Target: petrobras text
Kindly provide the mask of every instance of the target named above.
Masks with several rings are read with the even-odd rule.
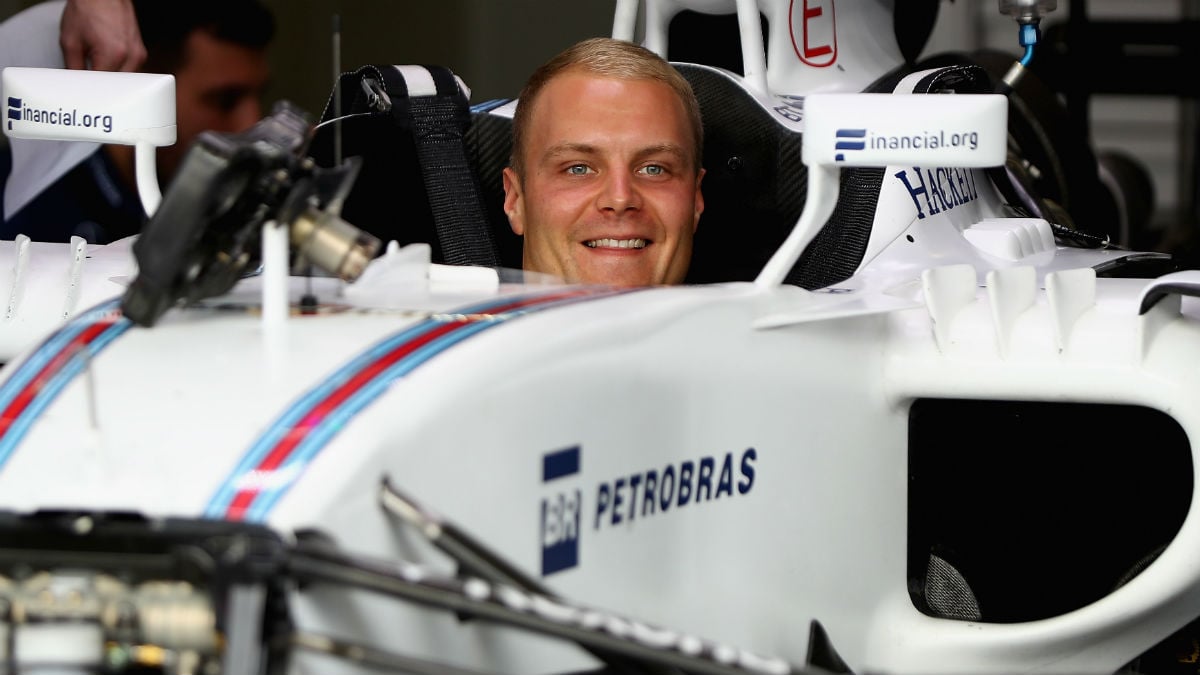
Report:
[[[597,485],[593,529],[599,530],[603,526],[616,526],[626,522],[633,523],[638,517],[645,518],[704,502],[747,494],[753,488],[755,475],[754,464],[758,452],[753,448],[747,448],[735,462],[734,453],[727,453],[721,458],[706,456],[694,461],[689,460],[616,478]]]
[[[542,455],[542,481],[552,492],[544,495],[540,503],[539,528],[542,553],[542,574],[546,575],[576,567],[579,563],[579,544],[587,525],[594,532],[621,526],[630,527],[636,520],[662,516],[696,505],[722,502],[748,495],[755,485],[758,452],[753,446],[742,451],[687,459],[603,480],[589,489],[581,482],[581,446],[574,446]],[[590,506],[585,502],[589,494],[595,499]]]
[[[11,129],[11,120],[15,120],[67,127],[77,127],[93,129],[102,129],[107,133],[111,133],[114,127],[113,116],[109,114],[93,114],[73,109],[66,110],[60,107],[55,109],[46,109],[35,107],[16,97],[8,97],[8,113],[9,125]]]

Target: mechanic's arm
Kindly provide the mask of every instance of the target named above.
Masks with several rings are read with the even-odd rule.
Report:
[[[141,37],[131,0],[67,0],[60,24],[60,43],[67,68],[115,71],[136,71],[146,60],[146,50]]]

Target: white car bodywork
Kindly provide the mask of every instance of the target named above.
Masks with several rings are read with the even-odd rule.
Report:
[[[669,629],[611,620],[596,630],[631,641],[696,654],[695,636],[748,651],[705,646],[713,662],[760,672],[834,665],[814,658],[816,623],[848,668],[855,673],[1113,673],[1197,617],[1200,573],[1194,561],[1200,530],[1193,491],[1170,544],[1133,580],[1066,612],[1006,623],[938,617],[917,608],[912,594],[910,416],[917,401],[944,400],[1121,405],[1161,412],[1183,431],[1192,487],[1200,436],[1200,308],[1188,297],[1200,289],[1198,274],[1186,271],[1155,279],[1097,277],[1132,252],[1058,246],[1044,220],[1011,217],[985,173],[971,168],[923,169],[898,160],[888,168],[867,255],[856,276],[815,293],[771,281],[636,290],[446,278],[421,247],[390,251],[356,283],[294,277],[283,283],[292,309],[311,290],[320,301],[317,311],[276,316],[269,309],[273,269],[241,282],[230,294],[169,312],[153,329],[133,326],[117,312],[116,297],[134,272],[127,247],[68,247],[19,242],[0,248],[15,269],[45,259],[44,274],[17,275],[0,297],[56,297],[33,286],[62,262],[66,304],[15,299],[4,332],[9,360],[0,379],[0,508],[21,514],[48,509],[261,523],[289,541],[315,531],[352,554],[452,575],[457,566],[434,545],[439,534],[410,527],[387,506],[385,482],[427,505],[561,597]],[[289,587],[288,601],[298,629],[465,667],[503,672],[571,672],[595,665],[583,651],[511,631],[320,584]],[[899,176],[910,170],[971,188],[934,214]],[[296,673],[366,672],[366,664],[299,653],[291,664]],[[9,657],[27,666],[52,661],[49,653],[18,641]],[[537,602],[521,594],[503,602],[536,615]],[[813,177],[835,159],[805,152]],[[64,619],[50,626],[64,645],[74,624]],[[876,124],[902,123],[866,109]],[[68,665],[94,666],[86,652]],[[887,154],[863,163],[892,164]]]

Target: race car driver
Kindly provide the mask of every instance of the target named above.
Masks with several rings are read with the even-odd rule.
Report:
[[[503,170],[504,208],[514,232],[523,237],[523,268],[555,275],[573,283],[600,283],[626,286],[682,283],[690,262],[693,238],[704,204],[701,189],[702,130],[698,105],[688,82],[663,59],[639,45],[608,38],[594,38],[572,45],[535,71],[520,94],[513,124],[512,166]]]

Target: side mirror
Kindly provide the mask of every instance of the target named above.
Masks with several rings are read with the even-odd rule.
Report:
[[[138,192],[147,215],[152,215],[162,199],[156,173],[155,148],[176,143],[175,77],[169,75],[88,71],[42,68],[7,67],[0,78],[7,103],[3,129],[6,135],[12,138],[95,142],[135,146],[135,164]]]
[[[806,201],[796,226],[757,277],[754,284],[761,289],[778,287],[832,213],[838,198],[841,166],[882,167],[890,165],[981,168],[1004,165],[1007,152],[1007,98],[998,94],[812,94],[803,99],[802,159],[809,169]]]

